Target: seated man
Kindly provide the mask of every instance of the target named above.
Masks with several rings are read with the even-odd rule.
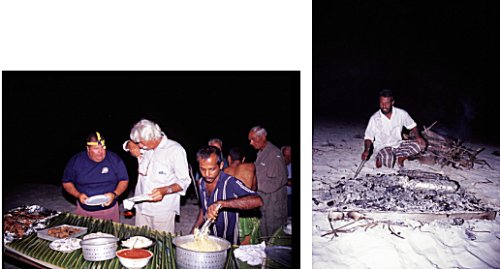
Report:
[[[384,88],[379,95],[379,102],[380,110],[371,116],[365,132],[364,149],[360,159],[365,160],[369,159],[372,144],[376,153],[376,167],[379,168],[383,165],[392,168],[397,158],[398,167],[403,167],[403,162],[409,157],[415,155],[424,150],[426,146],[426,142],[420,135],[416,123],[405,110],[393,106],[394,104],[394,96],[390,90]],[[401,134],[403,126],[411,131],[416,140],[403,140]]]

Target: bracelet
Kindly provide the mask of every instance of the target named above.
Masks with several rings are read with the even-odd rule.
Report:
[[[167,194],[169,194],[173,193],[173,189],[171,187],[167,187]]]
[[[116,198],[119,196],[115,191],[111,192],[115,195],[115,199]]]

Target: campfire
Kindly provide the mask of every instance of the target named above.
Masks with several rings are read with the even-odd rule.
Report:
[[[369,229],[379,225],[386,226],[393,235],[405,239],[398,232],[394,231],[393,226],[413,226],[412,221],[419,223],[413,228],[422,227],[422,223],[442,219],[448,219],[454,225],[462,225],[465,219],[494,219],[497,213],[474,196],[463,189],[458,182],[450,180],[447,176],[437,173],[415,170],[401,170],[396,173],[388,174],[367,175],[363,177],[354,178],[332,184],[313,178],[313,199],[315,210],[327,212],[331,227],[331,231],[321,236],[333,235],[338,237],[338,233],[352,232],[359,228]],[[351,222],[338,227],[334,227],[335,223],[346,220]]]
[[[322,205],[330,210],[344,211],[353,210],[367,210],[401,212],[443,212],[484,211],[488,209],[485,205],[481,205],[479,200],[460,187],[459,183],[441,174],[416,170],[402,170],[397,173],[391,174],[370,175],[337,183],[333,185],[322,182],[323,187],[316,191],[317,196],[313,199],[316,205]]]

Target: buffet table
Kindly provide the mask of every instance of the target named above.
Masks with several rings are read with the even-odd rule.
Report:
[[[4,255],[37,268],[70,268],[74,269],[83,268],[98,268],[102,269],[115,268],[123,268],[117,257],[103,261],[88,261],[83,258],[82,248],[69,253],[66,253],[50,249],[48,245],[52,242],[38,237],[37,233],[33,233],[25,238],[17,240],[11,243],[4,244]],[[172,244],[172,236],[163,232],[159,232],[151,229],[145,226],[139,227],[113,222],[109,220],[103,220],[81,216],[70,213],[62,213],[58,216],[53,218],[47,228],[63,224],[85,227],[88,227],[87,233],[94,233],[99,232],[111,234],[119,238],[124,238],[137,235],[147,236],[156,240],[155,244],[149,248],[154,254],[145,269],[160,268],[176,268],[175,263],[175,253]]]
[[[31,268],[56,268],[87,269],[117,269],[124,268],[120,263],[117,257],[103,261],[88,261],[83,258],[83,254],[81,248],[68,253],[53,250],[49,247],[50,241],[38,237],[37,233],[33,233],[26,237],[4,244],[4,256],[27,265]],[[72,213],[65,212],[53,218],[47,226],[47,228],[53,227],[64,224],[78,226],[87,228],[87,234],[100,232],[111,234],[121,239],[133,236],[145,236],[155,239],[155,244],[148,249],[153,252],[153,256],[149,262],[145,269],[155,269],[159,268],[164,269],[176,268],[175,259],[175,250],[172,243],[172,239],[176,236],[154,230],[145,226],[139,227],[115,222],[76,215]],[[263,265],[255,267],[247,264],[235,258],[233,252],[239,246],[233,246],[229,251],[225,269],[240,268],[285,268],[271,259],[265,259]],[[291,246],[291,235],[286,234],[281,227],[272,236],[267,242],[267,246]],[[118,249],[122,248],[119,244]]]

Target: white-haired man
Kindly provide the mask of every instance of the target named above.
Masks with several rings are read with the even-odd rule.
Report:
[[[142,119],[134,125],[130,133],[130,139],[123,144],[124,150],[128,151],[134,156],[138,158],[138,179],[135,191],[136,196],[145,194],[149,195],[151,199],[145,202],[136,204],[136,215],[135,226],[141,226],[146,225],[156,230],[175,233],[175,216],[180,214],[180,196],[185,194],[191,182],[189,174],[189,168],[185,150],[180,144],[172,140],[168,139],[157,124],[146,119]]]
[[[263,128],[259,126],[255,126],[249,131],[248,138],[251,144],[255,149],[259,150],[255,162],[258,192],[265,204],[261,207],[262,218],[261,219],[261,236],[270,236],[280,227],[286,223],[287,217],[287,192],[286,188],[287,182],[287,172],[285,163],[281,150],[267,140],[267,131]]]

